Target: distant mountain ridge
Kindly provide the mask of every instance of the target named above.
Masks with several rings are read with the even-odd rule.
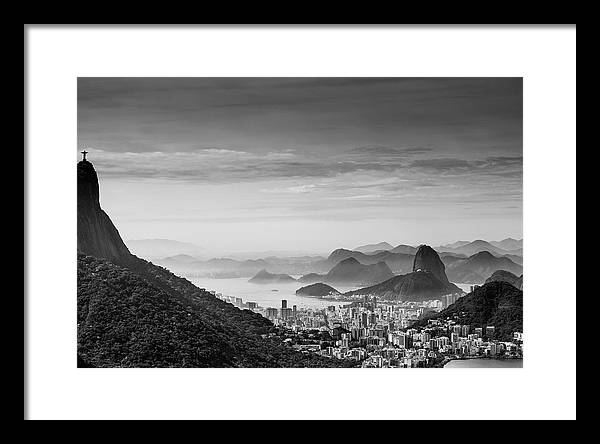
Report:
[[[176,255],[167,257],[163,259],[162,258],[162,262],[172,262],[180,264],[193,264],[197,262],[198,258],[195,257],[187,254],[178,254]]]
[[[505,254],[507,255],[503,255],[500,257],[505,257],[509,259],[513,262],[517,264],[522,266],[523,264],[523,256],[519,254]]]
[[[509,238],[502,241],[492,243],[480,239],[471,242],[459,241],[452,244],[439,246],[434,249],[439,252],[450,252],[464,254],[468,256],[484,251],[487,251],[496,255],[500,256],[508,254],[514,254],[523,255],[522,240],[519,241]],[[517,245],[518,247],[514,249],[505,249],[499,245],[511,245],[509,246]]]
[[[498,248],[509,251],[522,250],[523,248],[523,239],[514,239],[509,237],[500,241],[490,241],[490,245],[491,244]]]
[[[363,264],[353,257],[349,257],[340,261],[327,273],[323,275],[312,273],[301,277],[298,281],[306,283],[314,283],[319,282],[337,284],[357,285],[382,282],[395,275],[385,262],[381,261],[374,264]]]
[[[313,264],[325,259],[321,257],[311,257],[283,258],[269,257],[261,259],[247,259],[243,260],[228,258],[214,258],[207,260],[203,260],[197,259],[193,260],[188,256],[177,255],[158,259],[157,258],[156,263],[166,267],[175,272],[214,277],[236,278],[243,277],[251,277],[263,269],[267,269],[275,273],[284,274],[304,274],[313,269]]]
[[[407,245],[402,245],[402,244],[393,248],[390,252],[403,254],[412,255],[416,254],[417,250],[417,248],[413,246]]]
[[[371,254],[367,254],[355,251],[343,249],[338,249],[333,251],[327,259],[316,264],[316,268],[329,269],[341,261],[352,257],[362,264],[371,265],[381,262],[385,262],[393,273],[405,273],[411,271],[414,260],[414,255],[399,253],[394,253],[390,251],[381,251]]]
[[[286,274],[276,274],[270,273],[265,269],[263,269],[250,279],[248,282],[257,283],[275,283],[288,282],[292,282],[296,281],[296,279]]]
[[[193,255],[179,254],[154,260],[159,264],[179,273],[184,273],[193,277],[225,278],[252,277],[262,269],[266,269],[275,274],[304,275],[317,275],[313,278],[318,280],[318,275],[323,275],[327,273],[341,261],[351,257],[366,265],[372,265],[384,261],[394,274],[406,274],[412,271],[417,248],[407,245],[399,245],[389,250],[380,250],[365,252],[340,248],[331,252],[327,258],[317,256],[283,257],[270,256],[261,258],[243,259],[228,257],[217,257],[206,260]],[[523,265],[522,250],[514,250],[509,254],[484,241],[474,243],[465,241],[459,241],[436,250],[445,266],[449,267],[460,259],[465,259],[472,256],[448,247],[455,245],[458,249],[491,251],[494,256],[508,258],[517,265]],[[472,279],[476,284],[475,279],[488,278],[485,274],[481,275],[477,274],[472,274]],[[381,244],[371,244],[365,247],[380,248]]]
[[[192,243],[184,242],[168,239],[135,239],[131,240],[126,240],[125,243],[131,252],[137,256],[149,259],[154,259],[184,255],[192,256],[198,259],[204,256],[207,252],[202,248]]]
[[[453,261],[447,268],[448,275],[452,282],[457,282],[471,284],[481,284],[497,270],[505,270],[517,275],[522,274],[523,270],[522,266],[513,262],[508,257],[497,257],[487,251],[482,251],[471,256],[465,259]]]
[[[371,244],[360,246],[357,247],[353,249],[353,251],[357,251],[363,253],[371,253],[382,250],[389,250],[394,249],[392,245],[386,242],[382,242],[375,244]]]
[[[416,253],[417,249],[418,248],[408,245],[401,244],[394,247],[394,246],[387,242],[380,242],[380,243],[364,245],[362,246],[356,247],[351,250],[341,249],[341,250],[358,252],[370,255],[370,254],[379,253],[383,252],[388,251],[392,253],[397,253],[413,255]]]
[[[315,257],[283,258],[270,257],[262,259],[239,260],[228,258],[215,258],[207,260],[200,260],[188,255],[178,255],[157,260],[159,264],[177,272],[188,273],[197,276],[218,277],[252,277],[264,268],[273,274],[302,275],[301,282],[314,283],[322,281],[324,276],[340,262],[351,257],[365,265],[374,265],[384,261],[394,274],[401,275],[415,271],[414,266],[417,250],[415,254],[395,253],[391,251],[379,251],[368,254],[353,250],[336,249],[326,258]],[[435,252],[445,267],[445,277],[435,269],[431,269],[442,282],[447,281],[474,284],[481,284],[496,270],[505,269],[518,275],[522,273],[522,256],[514,254],[501,255],[484,250],[471,256],[458,252]],[[438,263],[437,270],[441,268]]]
[[[472,241],[456,241],[456,242],[448,244],[443,245],[440,247],[453,249],[461,247],[470,243]]]

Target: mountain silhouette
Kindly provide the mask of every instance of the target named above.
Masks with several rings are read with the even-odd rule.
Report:
[[[77,165],[77,250],[91,256],[119,262],[128,260],[131,254],[121,238],[116,228],[108,216],[100,207],[98,178],[92,163],[86,160],[81,160]]]
[[[414,247],[409,245],[400,244],[392,249],[393,250],[389,250],[393,253],[400,253],[404,254],[415,255],[418,249]]]
[[[370,244],[357,247],[353,249],[353,251],[357,251],[368,254],[371,253],[384,250],[390,250],[394,247],[392,245],[386,242],[379,242],[381,243],[374,244]]]
[[[470,256],[483,251],[487,251],[499,256],[507,254],[515,254],[522,255],[522,248],[511,250],[506,250],[500,247],[496,246],[489,242],[479,239],[469,243],[458,242],[449,246],[442,246],[435,248],[439,252],[451,252],[463,254]]]
[[[248,282],[257,283],[272,283],[289,282],[293,282],[297,280],[286,274],[276,274],[270,273],[265,269],[261,269],[256,275],[251,278]]]
[[[523,248],[523,239],[518,240],[510,237],[499,241],[490,241],[490,243],[496,247],[506,250],[510,251],[519,250]]]
[[[515,263],[507,257],[497,257],[487,251],[482,251],[471,256],[465,259],[455,261],[448,265],[447,272],[453,282],[480,284],[484,283],[486,279],[498,270],[504,270],[519,276],[523,271],[523,267]]]
[[[449,284],[448,278],[445,272],[445,266],[438,254],[434,249],[426,245],[420,245],[416,253],[413,265],[413,272],[422,271],[429,271],[438,279],[445,284]]]
[[[335,249],[325,261],[321,261],[317,265],[318,268],[330,269],[344,259],[353,258],[362,264],[367,265],[372,265],[381,262],[385,262],[394,274],[403,274],[412,271],[412,267],[414,262],[414,254],[398,253],[390,251],[380,251],[370,254],[366,254],[361,252],[344,249]]]
[[[381,282],[388,279],[394,275],[386,263],[382,261],[369,265],[364,265],[354,258],[349,258],[340,262],[327,273],[326,278],[326,282],[339,283],[352,283],[356,282],[363,283],[374,283]]]
[[[326,284],[322,283],[315,283],[299,288],[296,292],[297,295],[301,295],[308,296],[318,297],[334,295],[338,295],[341,293],[334,288]]]
[[[327,274],[322,275],[313,273],[303,276],[299,279],[300,282],[311,283],[320,282],[336,284],[357,285],[367,285],[382,282],[388,279],[394,275],[389,266],[383,261],[367,265],[363,264],[353,257],[349,257],[338,262]]]
[[[396,276],[378,284],[345,293],[347,296],[365,295],[376,296],[383,300],[398,301],[406,301],[441,300],[445,294],[459,294],[463,291],[453,284],[443,282],[435,275],[429,271],[419,271],[404,275]]]
[[[519,289],[522,289],[522,274],[520,277],[508,271],[504,270],[497,270],[487,279],[486,279],[485,283],[494,282],[506,282],[514,286]]]

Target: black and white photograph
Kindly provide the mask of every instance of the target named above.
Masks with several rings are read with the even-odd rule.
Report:
[[[25,25],[25,419],[575,419],[576,206],[575,183],[575,24],[543,27],[402,25],[329,27],[161,25]],[[457,404],[462,408],[432,409],[433,403]]]
[[[77,241],[78,362],[81,366],[104,367],[373,367],[377,368],[470,367],[521,367],[523,362],[522,113],[522,78],[78,78]]]

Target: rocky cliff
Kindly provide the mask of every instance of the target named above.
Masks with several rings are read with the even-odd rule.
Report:
[[[423,271],[427,271],[431,273],[440,281],[445,284],[449,284],[449,281],[445,272],[445,266],[436,251],[432,248],[426,245],[422,245],[418,248],[413,265],[413,272]]]
[[[99,187],[97,174],[91,162],[84,160],[77,163],[77,216],[78,220],[77,231],[77,248],[80,253],[117,262],[122,262],[127,260],[132,256],[114,225],[106,213],[102,210],[99,200]]]

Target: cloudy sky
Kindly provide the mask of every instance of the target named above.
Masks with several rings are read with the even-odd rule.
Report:
[[[412,244],[428,243],[436,245],[457,240],[520,238],[522,234],[522,80],[518,78],[88,78],[78,78],[78,152],[85,148],[99,175],[102,207],[108,212],[124,239],[163,238],[192,242],[216,252],[279,250],[325,252],[334,248],[383,241]]]

